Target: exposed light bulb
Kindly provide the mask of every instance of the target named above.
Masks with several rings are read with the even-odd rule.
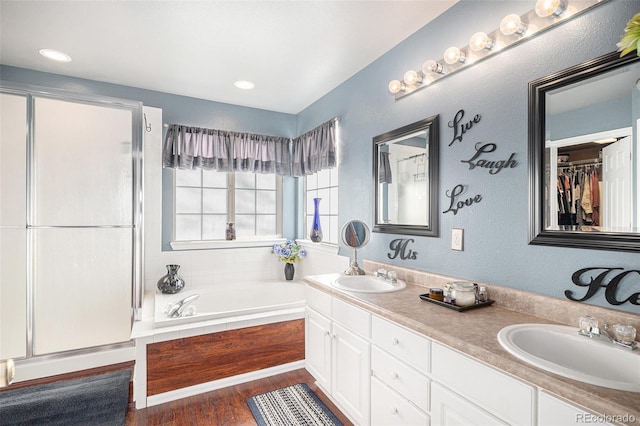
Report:
[[[560,16],[566,9],[567,5],[565,0],[537,0],[535,7],[535,13],[540,17],[544,18],[552,15],[555,16]]]
[[[503,18],[500,24],[500,31],[505,35],[512,35],[514,34],[519,35],[523,35],[527,29],[527,25],[521,19],[519,15],[515,14],[509,14]]]
[[[395,94],[405,90],[405,86],[404,83],[403,83],[398,80],[393,80],[389,83],[388,88],[389,92],[393,94]]]
[[[60,62],[69,62],[72,60],[71,57],[63,52],[52,49],[40,49],[39,52],[41,55],[49,59]]]
[[[492,49],[495,43],[486,33],[482,32],[477,32],[471,37],[469,45],[470,49],[477,52],[477,51],[488,50]]]
[[[413,70],[409,70],[404,74],[404,78],[403,79],[405,84],[407,85],[411,85],[422,82],[422,76],[417,72]]]
[[[461,52],[459,48],[455,47],[450,47],[445,51],[444,55],[444,59],[447,64],[454,64],[458,62],[464,63],[466,61],[466,57],[463,52]]]
[[[422,70],[423,74],[427,75],[429,73],[445,74],[447,72],[446,71],[442,65],[443,64],[438,63],[434,60],[426,60],[422,66]]]

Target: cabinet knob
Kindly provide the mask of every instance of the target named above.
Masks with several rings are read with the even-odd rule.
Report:
[[[395,338],[392,338],[392,345],[398,345],[399,343],[399,341],[397,337],[393,337]]]
[[[390,413],[393,415],[394,415],[398,413],[398,409],[395,407],[391,407]]]
[[[391,374],[391,378],[392,380],[396,380],[400,377],[399,376],[397,372],[392,372]]]

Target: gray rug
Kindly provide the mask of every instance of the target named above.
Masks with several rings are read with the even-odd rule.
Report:
[[[0,392],[0,422],[3,426],[10,425],[117,425],[124,425],[128,402],[130,374],[129,370],[65,381]]]
[[[255,419],[259,426],[296,426],[329,425],[342,426],[341,422],[336,417],[307,385],[303,383],[250,397],[247,402]]]

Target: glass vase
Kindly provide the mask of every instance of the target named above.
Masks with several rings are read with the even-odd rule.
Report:
[[[161,278],[157,283],[157,288],[164,294],[173,294],[177,293],[183,289],[185,285],[184,281],[177,273],[181,265],[166,265],[167,270],[167,274]]]
[[[314,198],[314,213],[312,227],[310,233],[310,240],[316,243],[322,241],[323,237],[320,221],[319,206],[321,198]]]

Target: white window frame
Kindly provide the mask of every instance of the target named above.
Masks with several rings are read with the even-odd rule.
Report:
[[[234,240],[226,240],[223,234],[220,238],[212,239],[186,240],[176,240],[176,218],[178,214],[176,211],[176,191],[178,187],[190,187],[188,186],[177,185],[177,170],[173,175],[172,240],[170,244],[173,250],[213,249],[220,248],[269,247],[278,242],[285,241],[282,237],[283,207],[283,180],[281,176],[276,176],[276,234],[272,235],[243,237],[239,236]],[[235,172],[218,172],[226,174],[227,203],[226,222],[235,222]],[[199,189],[203,188],[203,180],[201,177]],[[202,216],[206,215],[201,210],[199,214]],[[199,234],[202,236],[202,229]],[[191,187],[198,188],[196,185]]]

